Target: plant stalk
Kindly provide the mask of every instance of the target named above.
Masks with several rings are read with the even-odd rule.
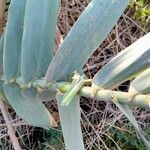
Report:
[[[92,87],[83,86],[78,93],[81,96],[95,99],[99,101],[104,101],[109,102],[118,101],[119,103],[131,106],[135,106],[145,108],[150,108],[150,95],[138,95],[132,98],[134,99],[130,100],[130,94],[126,92],[115,91],[102,89],[99,90],[95,93],[94,98],[93,96],[93,91]],[[64,85],[59,87],[59,90],[62,92],[67,92],[70,87],[70,84],[66,83],[68,84],[64,84]]]
[[[99,101],[104,101],[108,102],[112,101],[118,101],[119,103],[131,106],[134,106],[146,108],[150,108],[150,94],[148,95],[142,95],[140,94],[136,96],[131,99],[130,95],[128,92],[112,91],[113,90],[98,89],[94,95],[93,94],[93,89],[91,86],[87,86],[83,85],[79,91],[78,93],[81,97],[82,96],[90,98],[93,98]],[[6,82],[2,76],[1,80],[2,80],[7,84],[17,84],[23,89],[28,88],[32,86],[36,88],[39,92],[43,91],[47,89],[55,90],[61,92],[61,93],[65,93],[70,90],[71,86],[71,82],[53,82],[53,81],[48,84],[45,83],[45,80],[42,79],[33,81],[28,84],[24,84],[21,79],[21,77],[19,77],[10,81],[8,81]]]

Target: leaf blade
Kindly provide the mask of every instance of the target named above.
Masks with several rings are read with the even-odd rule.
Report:
[[[60,81],[61,80],[68,80],[70,74],[75,70],[81,73],[82,68],[85,62],[99,45],[99,44],[103,42],[107,35],[113,27],[120,16],[123,12],[128,3],[128,0],[119,1],[117,0],[104,0],[106,1],[100,0],[92,0],[92,1],[85,10],[79,18],[67,36],[59,50],[57,52],[49,67],[49,68],[46,74],[46,82],[48,82],[52,80]]]
[[[24,17],[26,2],[26,0],[21,1],[19,0],[12,0],[10,6],[8,20],[8,24],[6,28],[6,32],[4,42],[4,76],[6,80],[10,80],[15,77],[20,75],[21,73],[21,57],[22,37],[23,33]],[[36,126],[41,127],[49,128],[52,124],[55,128],[57,125],[51,115],[46,108],[41,102],[36,99],[36,90],[27,89],[26,92],[21,93],[21,89],[16,85],[15,84],[11,85],[5,85],[4,83],[4,88],[5,94],[7,98],[11,105],[19,115],[29,123]],[[37,115],[42,116],[39,120]],[[26,108],[22,107],[26,106]]]
[[[134,96],[140,94],[149,94],[150,92],[150,67],[144,71],[132,81],[129,87],[129,94]]]
[[[57,18],[59,10],[60,0],[42,0],[44,1],[38,0],[27,0],[24,25],[24,30],[22,46],[21,67],[21,75],[24,82],[27,83],[37,77],[40,78],[44,75],[52,58],[53,58],[54,41],[55,37],[55,32],[57,20]]]
[[[32,93],[35,93],[33,92],[31,93],[31,88],[30,91],[25,91],[27,92],[23,95],[22,96],[20,88],[16,85],[8,85],[4,84],[4,88],[6,96],[11,105],[15,110],[19,116],[29,123],[29,124],[34,126],[41,127],[48,129],[52,126],[56,127],[57,126],[56,122],[55,122],[50,114],[46,108],[42,103],[42,102],[34,98],[35,97]]]
[[[84,150],[84,146],[83,141],[81,128],[80,123],[80,113],[79,96],[76,96],[72,102],[71,102],[69,106],[66,107],[62,106],[61,105],[64,95],[60,94],[61,95],[57,95],[56,98],[59,110],[59,113],[62,129],[65,142],[66,150]]]
[[[128,80],[133,78],[143,71],[149,67],[150,67],[150,41],[150,33],[147,34],[128,47],[123,51],[121,52],[109,62],[100,70],[97,72],[93,79],[93,83],[100,87],[109,89],[114,88],[120,84]],[[139,50],[138,52],[136,51]]]
[[[21,50],[21,46],[23,30],[24,14],[25,10],[26,0],[21,1],[19,0],[12,0],[10,4],[8,15],[8,20],[5,33],[4,40],[4,51],[3,60],[4,72],[4,76],[6,80],[10,80],[18,75],[20,75],[20,62]]]

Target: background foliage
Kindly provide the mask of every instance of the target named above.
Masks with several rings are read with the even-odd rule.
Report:
[[[148,31],[150,31],[150,4],[149,0],[132,0],[130,3],[130,7],[133,8],[134,12],[134,17],[133,15],[134,19],[135,19],[140,23],[142,27],[143,27]]]

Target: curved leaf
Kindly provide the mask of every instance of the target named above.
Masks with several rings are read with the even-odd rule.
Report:
[[[6,96],[8,99],[11,105],[15,110],[18,115],[25,120],[31,125],[39,127],[42,127],[48,129],[52,126],[55,127],[57,126],[56,122],[54,121],[52,116],[51,116],[49,112],[46,108],[42,103],[42,102],[34,98],[36,96],[32,93],[36,93],[34,91],[31,93],[31,90],[33,90],[35,89],[30,89],[30,91],[29,90],[22,92],[18,86],[16,85],[10,85],[4,84],[4,88]]]
[[[4,41],[4,61],[3,59],[4,67],[4,76],[6,80],[10,80],[18,75],[20,75],[21,71],[21,63],[20,65],[21,59],[21,54],[22,40],[24,19],[24,15],[26,3],[26,0],[21,0],[23,1],[17,0],[12,0],[10,6],[8,16],[8,23],[6,27],[6,29]],[[5,85],[4,83],[4,91],[7,98],[12,107],[13,107],[20,117],[26,120],[31,125],[45,128],[49,128],[52,126],[57,126],[56,122],[54,120],[47,109],[46,108],[42,103],[42,102],[37,100],[36,97],[36,92],[35,88],[34,90],[30,88],[21,93],[21,89],[16,85]]]
[[[92,0],[91,2],[85,10],[81,15],[62,44],[62,46],[60,47],[51,63],[48,70],[46,74],[46,82],[48,82],[52,80],[60,81],[61,80],[68,80],[69,78],[69,74],[76,70],[76,71],[81,73],[82,68],[85,62],[102,42],[106,38],[108,34],[116,23],[119,18],[128,4],[129,0]]]
[[[26,0],[11,0],[11,1],[8,14],[8,20],[5,33],[4,40],[4,52],[3,59],[4,73],[4,77],[7,79],[5,80],[10,80],[18,75],[20,75],[20,68],[21,50],[21,46],[23,30],[24,14],[25,10]]]
[[[147,35],[143,37],[133,44],[120,53],[107,64],[94,76],[93,81],[94,83],[102,88],[108,88],[110,89],[115,87],[119,84],[127,80],[132,78],[148,67],[149,67],[150,63],[150,45],[149,47],[150,34],[147,34]],[[132,112],[127,105],[120,104],[116,101],[113,102],[116,104],[116,105],[129,120],[131,122],[143,141],[148,148],[150,148],[150,144],[147,140],[143,135],[139,126]]]
[[[144,71],[131,82],[129,89],[129,94],[135,96],[133,95],[144,94],[150,94],[150,67]]]
[[[59,112],[59,113],[61,124],[62,129],[65,143],[66,149],[67,150],[84,150],[84,146],[82,134],[80,122],[81,117],[80,114],[80,109],[79,100],[80,100],[79,96],[76,96],[73,101],[72,100],[69,106],[62,106],[61,104],[64,97],[65,96],[61,94],[56,96]]]
[[[59,11],[60,0],[27,0],[25,16],[24,25],[24,31],[22,45],[21,67],[21,74],[23,81],[23,82],[27,83],[37,77],[40,78],[44,75],[53,56],[54,43],[56,26],[58,13]]]
[[[94,84],[103,88],[113,88],[126,81],[133,78],[143,71],[149,67],[150,67],[150,33],[149,33],[144,36],[128,47],[123,51],[116,56],[99,71],[97,73],[94,77],[93,80]]]

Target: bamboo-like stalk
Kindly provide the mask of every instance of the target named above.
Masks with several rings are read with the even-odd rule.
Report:
[[[5,0],[0,0],[0,37],[3,31],[3,18],[4,20],[3,16],[4,18],[5,5]]]
[[[138,95],[132,98],[134,99],[130,100],[130,95],[128,92],[124,92],[108,90],[99,89],[94,95],[94,98],[93,95],[93,88],[89,86],[82,86],[78,93],[81,97],[82,96],[90,98],[93,98],[99,101],[103,101],[110,102],[117,101],[122,104],[125,104],[130,106],[134,106],[146,108],[150,108],[150,94],[148,95]],[[6,82],[4,80],[2,76],[1,80],[2,80],[7,84],[13,84],[15,83],[19,85],[21,89],[22,88],[27,88],[32,86],[42,91],[48,88],[51,89],[58,91],[58,90],[63,93],[66,93],[69,89],[70,91],[71,83],[69,82],[50,82],[47,86],[44,80],[40,79],[41,80],[36,80],[28,84],[24,84],[21,79],[21,77],[19,77],[13,80]]]
[[[122,104],[125,104],[131,106],[136,106],[145,108],[149,108],[150,106],[150,95],[139,95],[135,96],[132,100],[130,100],[130,96],[129,93],[125,92],[116,91],[106,90],[99,90],[95,95],[94,97],[96,100],[103,101],[108,101],[106,102],[113,101],[117,101]],[[82,96],[88,97],[90,98],[94,98],[91,96],[92,94],[92,88],[90,87],[84,87],[80,90],[79,94]]]
[[[93,91],[92,87],[83,86],[79,91],[78,93],[81,97],[82,96],[95,99],[99,101],[103,101],[110,102],[117,101],[122,104],[125,104],[130,106],[134,106],[146,108],[150,108],[150,95],[138,95],[132,98],[134,99],[130,100],[130,94],[128,92],[124,92],[108,90],[103,90],[101,89],[96,92],[94,96],[94,98],[93,96]],[[68,89],[69,91],[70,85],[70,84],[66,83],[68,84],[63,83],[65,84],[61,86],[60,85],[58,89],[62,92],[67,92]]]

